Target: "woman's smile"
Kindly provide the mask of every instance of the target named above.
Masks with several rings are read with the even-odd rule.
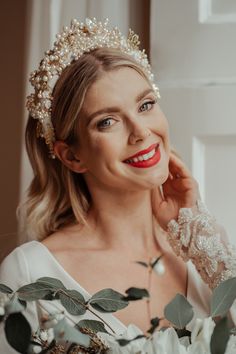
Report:
[[[151,167],[155,165],[160,161],[161,157],[161,155],[159,147],[159,143],[154,143],[156,144],[153,144],[148,148],[144,150],[139,151],[139,152],[125,160],[124,159],[124,163],[128,164],[131,166],[139,168],[146,168]]]

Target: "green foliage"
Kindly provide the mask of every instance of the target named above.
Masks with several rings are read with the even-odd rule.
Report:
[[[177,334],[179,338],[186,337],[191,337],[191,332],[185,328],[181,329],[175,329]]]
[[[221,316],[225,315],[228,311],[236,298],[236,277],[234,277],[223,282],[215,289],[214,289],[211,301],[211,315],[212,317]]]
[[[16,350],[20,353],[21,353],[25,354],[27,351],[29,347],[31,338],[31,329],[30,325],[24,316],[20,313],[13,313],[8,316],[5,323],[5,332],[6,338],[9,344]]]
[[[110,288],[102,290],[96,293],[87,301],[79,291],[67,289],[61,281],[57,279],[48,277],[44,277],[39,279],[34,283],[29,284],[22,287],[15,293],[5,285],[0,284],[0,293],[6,294],[5,313],[0,320],[5,320],[5,332],[7,340],[11,346],[20,353],[26,353],[32,343],[31,338],[31,328],[28,322],[21,312],[25,309],[27,301],[44,300],[59,300],[68,313],[75,316],[85,315],[86,311],[90,311],[97,315],[91,310],[93,308],[101,312],[114,312],[122,309],[128,306],[129,301],[134,301],[149,297],[148,290],[141,288],[131,287],[125,291],[126,296]],[[101,332],[108,333],[105,327],[105,322],[85,319],[78,322],[74,328],[68,324],[64,318],[53,327],[55,339],[50,345],[52,350],[57,344],[66,342],[72,345],[78,345],[84,348],[90,348],[90,343],[95,343],[93,339],[97,332]],[[171,302],[165,307],[164,312],[165,318],[171,322],[175,327],[178,337],[186,336],[190,337],[192,333],[186,330],[186,325],[193,319],[193,309],[191,305],[183,295],[177,294]],[[225,315],[231,307],[233,302],[236,298],[236,278],[232,278],[220,284],[213,292],[211,303],[211,315],[215,317]],[[216,325],[211,340],[211,354],[224,354],[230,334],[236,334],[235,328],[229,329],[227,324],[227,320],[224,316]],[[160,318],[156,317],[151,320],[151,326],[147,332],[152,335],[160,324]],[[118,340],[120,346],[124,346],[135,340],[146,337],[143,335],[139,335],[132,339],[122,339]],[[146,267],[154,267],[161,258],[160,256],[147,265],[145,262],[136,262]],[[42,353],[48,353],[49,348],[43,348]]]
[[[83,315],[86,311],[86,303],[84,297],[78,291],[74,290],[67,290],[67,289],[62,292],[59,293],[59,298],[62,304],[69,313],[73,315]]]
[[[115,312],[128,306],[128,301],[124,300],[124,296],[120,293],[112,289],[108,288],[109,289],[104,289],[94,294],[89,301],[89,304],[97,310],[101,312]]]
[[[58,293],[61,291],[67,290],[63,283],[59,280],[55,278],[47,277],[43,277],[38,279],[35,283],[33,283],[23,286],[17,291],[19,299],[22,300],[28,301],[43,300],[54,300],[59,298]]]
[[[153,260],[151,264],[151,268],[154,268],[162,257],[164,256],[162,255]]]
[[[139,335],[134,338],[129,340],[130,339],[117,339],[117,341],[121,347],[128,345],[129,343],[133,341],[138,339],[145,338],[145,335]]]
[[[170,321],[171,323],[179,329],[181,329],[185,328],[188,323],[192,320],[193,316],[194,315],[192,306],[184,296],[180,294],[177,294],[172,301],[168,304],[166,306],[164,310],[164,314],[166,319]]]
[[[124,300],[129,301],[134,301],[142,299],[145,297],[149,297],[149,293],[146,289],[133,287],[128,288],[125,292],[127,295],[128,296],[124,297]]]
[[[66,289],[63,283],[59,280],[55,278],[49,277],[42,277],[37,280],[37,283],[39,283],[43,284],[49,288],[49,289],[54,290],[62,289]]]
[[[151,326],[148,330],[147,332],[151,334],[153,334],[157,327],[159,326],[161,319],[157,317],[156,317],[152,319],[151,320]]]
[[[21,287],[21,288],[18,289],[17,293],[20,300],[31,301],[42,299],[48,295],[49,295],[53,292],[44,284],[35,282],[37,283],[32,283]]]
[[[148,266],[149,265],[145,262],[141,261],[136,261],[135,263],[139,264],[147,268]]]
[[[13,293],[13,290],[9,287],[3,284],[0,284],[0,293],[9,294]]]
[[[77,323],[76,327],[80,328],[78,329],[84,328],[92,330],[94,333],[101,332],[108,333],[108,331],[106,330],[103,322],[94,320],[82,320]]]
[[[210,344],[211,354],[224,354],[226,349],[227,343],[229,339],[230,331],[229,332],[227,317],[223,317],[216,325],[215,327],[212,335]]]

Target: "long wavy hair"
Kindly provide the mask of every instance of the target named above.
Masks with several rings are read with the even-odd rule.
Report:
[[[23,222],[24,232],[31,238],[41,240],[56,231],[71,223],[86,224],[86,215],[91,204],[91,197],[89,191],[82,174],[76,173],[70,170],[58,159],[50,159],[44,139],[38,138],[36,132],[37,120],[29,116],[25,134],[27,151],[33,171],[34,177],[28,189],[26,199],[18,209],[23,217]],[[65,141],[70,146],[78,142],[77,132],[81,109],[83,105],[86,94],[91,85],[105,73],[123,67],[129,67],[135,70],[140,74],[148,81],[148,79],[143,70],[133,58],[117,50],[106,48],[99,48],[81,56],[80,58],[65,69],[56,83],[53,92],[52,121],[55,131],[56,139]]]

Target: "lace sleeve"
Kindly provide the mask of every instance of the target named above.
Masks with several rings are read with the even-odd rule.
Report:
[[[200,274],[203,280],[213,289],[221,282],[230,278],[236,276],[236,247],[227,242],[227,240],[222,237],[222,228],[217,224],[215,219],[211,215],[202,201],[198,200],[196,205],[192,208],[181,208],[179,212],[178,220],[171,220],[168,224],[167,229],[169,242],[176,254],[180,256],[186,261],[191,260]]]

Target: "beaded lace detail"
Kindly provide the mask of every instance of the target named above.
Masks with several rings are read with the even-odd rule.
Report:
[[[179,213],[178,220],[171,220],[168,224],[168,240],[174,251],[177,255],[182,257],[186,261],[191,260],[200,274],[203,280],[213,289],[221,282],[230,278],[236,276],[236,247],[230,244],[225,243],[221,237],[220,230],[215,219],[210,213],[202,201],[198,200],[196,205],[192,208],[180,208]]]

